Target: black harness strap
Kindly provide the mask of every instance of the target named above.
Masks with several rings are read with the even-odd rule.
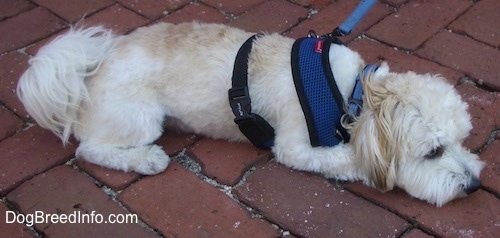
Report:
[[[253,42],[258,35],[254,35],[247,40],[240,48],[237,54],[233,70],[232,81],[232,87],[228,92],[229,102],[235,117],[234,121],[238,126],[240,130],[249,140],[254,145],[262,149],[270,149],[274,144],[274,139],[275,135],[274,130],[267,121],[257,114],[252,113],[251,102],[249,95],[248,84],[248,60],[252,47]]]

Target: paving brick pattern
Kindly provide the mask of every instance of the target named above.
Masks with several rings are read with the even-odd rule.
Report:
[[[433,1],[411,0],[381,0],[355,30],[343,40],[352,48],[360,52],[367,62],[387,61],[393,70],[440,74],[457,87],[464,100],[468,102],[474,128],[470,136],[464,143],[487,164],[480,178],[483,184],[480,190],[467,198],[455,200],[440,209],[410,197],[402,190],[381,193],[358,183],[341,183],[287,168],[275,162],[271,153],[259,150],[248,144],[236,144],[189,134],[178,134],[168,131],[156,142],[174,159],[166,171],[156,176],[148,176],[111,170],[75,159],[74,154],[78,142],[74,141],[64,147],[57,137],[33,124],[15,94],[16,83],[28,64],[28,60],[39,48],[77,22],[86,25],[100,24],[125,34],[139,27],[161,21],[176,23],[193,21],[221,23],[257,32],[277,32],[295,38],[303,37],[312,28],[320,34],[328,33],[350,13],[358,1],[344,0],[256,0],[244,1],[222,0],[185,0],[167,1],[145,0],[64,1],[60,0],[2,0],[0,7],[0,237],[342,237],[496,237],[500,231],[500,132],[500,78],[497,72],[500,65],[500,27],[500,5],[498,0],[451,0]],[[93,214],[136,214],[139,221],[126,224],[66,224],[48,221],[30,226],[18,223],[7,223],[7,214],[29,215],[37,211],[54,214]]]

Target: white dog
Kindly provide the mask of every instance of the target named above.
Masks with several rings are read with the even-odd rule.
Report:
[[[72,133],[80,142],[75,156],[105,167],[147,174],[155,174],[164,171],[170,160],[161,147],[151,144],[162,134],[163,125],[210,137],[238,141],[247,140],[233,121],[234,117],[227,98],[235,57],[242,44],[254,34],[222,25],[190,23],[176,25],[161,23],[138,29],[126,36],[118,36],[101,27],[71,30],[40,49],[36,57],[30,60],[31,66],[20,79],[17,92],[28,112],[41,126],[54,132],[66,143]],[[439,76],[409,72],[401,74],[390,72],[385,62],[375,71],[362,75],[364,104],[361,114],[348,124],[344,123],[351,135],[350,142],[331,147],[311,147],[307,125],[292,78],[290,53],[294,40],[277,34],[262,34],[255,41],[248,60],[248,78],[253,110],[267,120],[276,133],[273,149],[277,161],[295,169],[320,173],[326,177],[342,180],[359,181],[383,191],[391,190],[396,186],[403,188],[412,196],[440,206],[453,199],[475,191],[480,187],[479,176],[483,163],[461,145],[472,127],[466,105],[455,89]],[[365,64],[360,56],[343,45],[332,44],[329,51],[331,67],[343,98],[347,100],[353,89],[355,79]]]

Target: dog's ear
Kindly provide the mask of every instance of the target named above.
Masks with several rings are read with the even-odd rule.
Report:
[[[355,153],[361,163],[361,168],[370,182],[368,185],[373,186],[379,190],[384,191],[391,190],[394,186],[396,174],[395,156],[394,142],[390,133],[390,126],[386,120],[372,111],[372,112],[363,113],[359,118],[356,124],[353,128],[352,135],[352,141],[356,151]]]
[[[393,123],[392,124],[395,109],[399,103],[395,95],[387,90],[384,86],[383,77],[388,74],[388,68],[386,64],[382,64],[380,70],[369,72],[363,76],[364,98],[363,111],[353,127],[352,134],[352,140],[358,157],[361,161],[361,166],[368,178],[372,183],[371,185],[382,191],[391,190],[394,186],[396,175],[396,165],[397,151],[396,142],[393,137],[394,132]]]
[[[388,91],[384,86],[384,82],[389,74],[389,68],[386,62],[382,62],[378,67],[379,68],[373,67],[369,68],[372,70],[364,71],[361,74],[361,81],[363,86],[364,94],[364,102],[363,106],[369,108],[373,110],[380,107],[382,101],[390,95]]]

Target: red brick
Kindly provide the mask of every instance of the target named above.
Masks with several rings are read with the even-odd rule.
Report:
[[[0,41],[0,53],[20,48],[43,38],[63,28],[64,22],[60,19],[41,7],[37,7],[1,22],[0,23]]]
[[[389,65],[391,71],[402,73],[402,72],[413,71],[422,74],[428,73],[441,75],[447,79],[451,84],[455,85],[459,79],[463,77],[463,73],[442,66],[438,64],[407,53],[404,51],[400,51],[375,41],[367,39],[360,39],[352,42],[347,46],[361,54],[366,63],[375,63],[381,61],[386,61]]]
[[[446,66],[463,72],[473,77],[478,83],[486,85],[496,90],[500,90],[500,74],[498,74],[498,62],[500,62],[500,51],[494,48],[464,36],[445,31],[441,31],[424,44],[423,48],[416,51],[418,55]],[[449,43],[453,41],[453,45]]]
[[[59,36],[67,32],[68,32],[69,29],[64,29],[46,38],[24,48],[24,52],[27,54],[31,56],[35,56],[39,50],[41,48],[49,43]]]
[[[157,19],[162,16],[169,11],[179,8],[189,3],[189,0],[164,1],[152,0],[139,0],[141,1],[133,0],[116,0],[125,6],[142,15],[147,17],[152,20]]]
[[[286,35],[293,38],[297,38],[304,37],[308,34],[309,30],[314,30],[317,34],[322,35],[332,32],[333,29],[341,25],[344,20],[348,17],[360,1],[344,0],[338,0],[340,1],[335,1],[327,7],[321,10],[310,18],[302,22],[297,26],[293,28]],[[390,8],[378,2],[368,13],[350,35],[339,38],[345,42],[347,42],[355,38],[374,24],[391,12]]]
[[[225,23],[229,20],[217,10],[203,5],[197,5],[191,4],[161,19],[163,21],[173,23],[190,22],[195,21],[207,23]]]
[[[289,231],[301,237],[335,237],[340,235],[348,237],[382,237],[397,236],[407,229],[409,224],[397,216],[358,197],[317,176],[292,170],[276,163],[271,162],[259,167],[247,178],[246,183],[235,189],[236,196],[245,203],[259,211],[263,216]]]
[[[35,237],[35,236],[32,231],[30,231],[28,227],[24,224],[15,222],[11,222],[13,219],[12,215],[7,216],[7,211],[12,211],[6,207],[1,201],[0,203],[0,229],[2,232],[2,236],[5,237],[17,237],[21,238],[28,237]],[[7,218],[9,219],[9,223],[7,223]]]
[[[409,2],[397,10],[397,12],[386,18],[366,32],[369,36],[380,40],[401,48],[410,50],[414,50],[438,31],[446,26],[453,20],[471,6],[472,2],[460,0],[436,1],[429,1],[415,0]]]
[[[500,27],[498,27],[498,21],[500,18],[500,1],[496,0],[481,0],[483,1],[476,2],[474,6],[449,26],[450,29],[456,32],[462,32],[478,40],[486,43],[494,47],[500,47]]]
[[[23,126],[23,122],[5,108],[1,106],[0,107],[0,141],[7,137],[12,135]]]
[[[495,104],[495,93],[485,91],[466,83],[456,86],[464,101],[466,101],[469,105],[469,112],[471,116],[473,128],[470,136],[466,139],[465,144],[467,147],[473,150],[477,150],[485,144],[489,138],[491,133],[495,128],[495,118],[499,111],[495,111],[494,102]]]
[[[189,146],[193,145],[195,142],[199,140],[199,136],[192,134],[182,134],[167,130],[163,134],[155,143],[163,147],[167,154],[171,156],[175,155],[179,153]]]
[[[83,214],[99,214],[103,216],[103,223],[56,223],[47,222],[34,224],[35,228],[48,237],[157,237],[159,236],[148,230],[133,222],[126,224],[113,223],[105,222],[110,214],[127,214],[127,211],[121,208],[119,204],[111,199],[105,193],[92,183],[88,177],[67,166],[58,166],[29,180],[7,195],[7,199],[18,207],[25,214],[33,214],[37,211],[41,211],[45,214],[64,214],[68,215],[80,213]]]
[[[253,165],[259,162],[266,161],[272,157],[272,153],[269,151],[260,150],[248,143],[232,143],[222,140],[202,139],[195,144],[189,151],[202,165],[202,173],[216,180],[220,183],[227,185],[234,185],[240,181],[244,173]]]
[[[121,190],[128,186],[132,183],[136,181],[141,177],[138,173],[132,172],[126,172],[105,168],[101,166],[87,162],[83,160],[76,160],[76,164],[83,170],[96,179],[100,182],[114,190]]]
[[[69,22],[75,22],[91,14],[112,4],[113,4],[113,0],[79,0],[75,1],[57,0],[33,0],[38,4],[49,9],[56,14],[60,16]]]
[[[248,0],[244,1],[224,0],[202,0],[200,1],[210,6],[218,9],[223,12],[238,15],[251,9],[260,4],[261,4],[267,0]]]
[[[22,182],[56,165],[65,163],[73,154],[75,149],[74,145],[68,145],[64,147],[58,138],[49,131],[38,127],[34,127],[19,133],[0,142],[0,178],[0,195],[4,195]]]
[[[270,0],[256,7],[241,15],[236,19],[230,22],[229,25],[235,27],[251,32],[258,32],[281,33],[298,23],[302,19],[307,18],[308,11],[307,9],[283,0]]]
[[[102,10],[88,18],[84,22],[84,26],[102,25],[110,29],[114,30],[115,33],[119,34],[123,34],[129,32],[134,29],[140,26],[146,25],[149,21],[149,20],[121,6],[121,5],[116,4]]]
[[[0,20],[2,20],[9,17],[14,16],[24,11],[31,9],[34,6],[27,0],[4,0],[0,1]]]
[[[489,189],[493,191],[498,195],[500,194],[500,156],[499,158],[500,150],[500,140],[498,139],[493,142],[482,152],[480,156],[482,160],[486,162],[486,166],[481,173],[481,179],[482,185]]]
[[[496,237],[500,219],[500,206],[498,206],[498,200],[495,196],[484,191],[480,190],[464,198],[453,201],[440,208],[438,208],[425,202],[409,197],[404,191],[397,189],[386,193],[382,193],[358,183],[350,183],[345,186],[350,190],[354,191],[361,196],[378,203],[399,214],[409,220],[418,224],[420,228],[429,233],[439,237]]]
[[[28,56],[15,51],[8,53],[0,56],[0,101],[17,114],[25,118],[28,115],[19,99],[16,94],[17,83],[19,79],[23,72],[27,69],[28,65]]]
[[[119,199],[133,212],[139,214],[147,224],[162,232],[165,237],[274,237],[278,235],[277,230],[263,220],[255,219],[235,201],[217,189],[204,182],[176,162],[172,162],[165,172],[155,176],[146,177],[126,189],[119,195]]]
[[[417,229],[412,229],[411,231],[403,235],[402,237],[407,238],[429,238],[434,237],[425,233],[421,230]]]

